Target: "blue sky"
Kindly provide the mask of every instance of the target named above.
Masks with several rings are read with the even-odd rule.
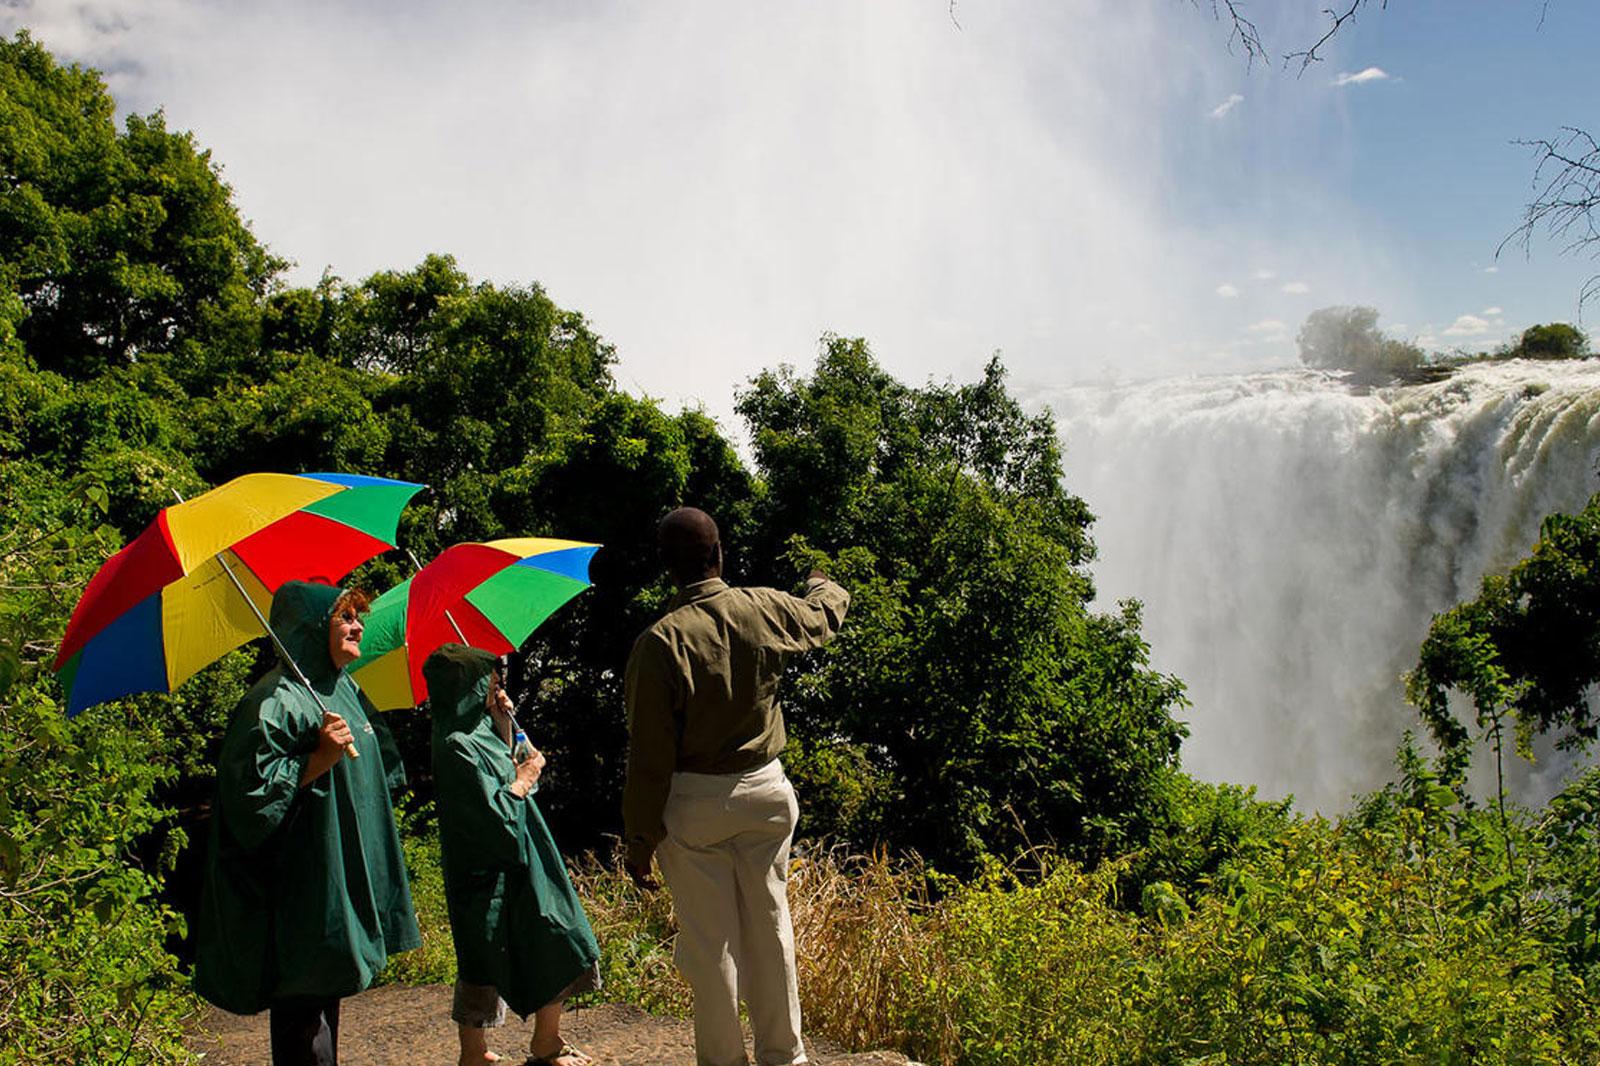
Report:
[[[1294,362],[1293,333],[1310,310],[1335,303],[1371,303],[1388,326],[1431,347],[1489,347],[1533,322],[1573,319],[1580,284],[1600,263],[1563,256],[1548,241],[1493,257],[1529,195],[1532,161],[1512,140],[1552,134],[1565,123],[1600,128],[1600,90],[1590,72],[1600,4],[1542,0],[1398,0],[1363,12],[1310,70],[1245,64],[1207,10],[1182,0],[960,0],[953,24],[945,0],[560,4],[485,0],[450,5],[366,0],[6,0],[0,30],[27,26],[60,56],[102,68],[125,110],[159,108],[213,149],[255,230],[309,282],[327,268],[351,280],[448,250],[476,277],[541,284],[617,344],[622,384],[729,418],[734,387],[764,366],[809,361],[824,330],[868,337],[883,363],[907,379],[970,377],[998,348],[1023,391],[1080,380],[1244,371]],[[1323,0],[1247,4],[1275,56],[1306,45],[1321,32]]]
[[[1556,0],[1542,14],[1539,2],[1456,3],[1397,0],[1382,11],[1374,6],[1345,31],[1327,60],[1302,74],[1297,67],[1239,79],[1233,90],[1245,98],[1213,125],[1236,122],[1240,129],[1214,132],[1239,153],[1231,162],[1206,158],[1207,145],[1194,148],[1193,168],[1208,179],[1189,206],[1194,214],[1246,225],[1258,203],[1273,205],[1257,221],[1272,233],[1316,226],[1315,207],[1295,195],[1303,189],[1325,204],[1342,205],[1354,229],[1382,255],[1394,276],[1381,269],[1325,279],[1315,297],[1370,302],[1429,347],[1486,346],[1534,321],[1573,318],[1580,283],[1598,264],[1557,254],[1556,247],[1536,239],[1528,256],[1516,245],[1494,254],[1529,197],[1533,166],[1530,151],[1514,141],[1555,134],[1562,125],[1600,125],[1600,89],[1583,73],[1593,62],[1585,49],[1600,36],[1600,6]],[[1338,86],[1339,76],[1373,69],[1385,75]]]

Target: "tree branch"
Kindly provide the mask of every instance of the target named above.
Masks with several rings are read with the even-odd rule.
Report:
[[[1296,59],[1300,59],[1300,70],[1302,74],[1315,62],[1321,61],[1323,57],[1318,53],[1347,23],[1353,21],[1360,9],[1368,4],[1372,0],[1350,0],[1349,6],[1341,13],[1338,9],[1332,8],[1324,9],[1324,14],[1333,21],[1324,34],[1306,50],[1287,54],[1284,58],[1286,63]],[[1388,0],[1380,0],[1380,7],[1386,9]]]
[[[1267,62],[1267,52],[1261,40],[1257,26],[1239,10],[1239,0],[1209,0],[1214,19],[1221,21],[1225,11],[1229,22],[1230,28],[1227,46],[1231,54],[1236,46],[1242,49],[1247,59],[1247,68],[1258,60]],[[1200,8],[1200,0],[1189,0],[1196,8]]]
[[[1524,210],[1522,221],[1497,247],[1496,256],[1509,244],[1517,244],[1528,255],[1535,230],[1542,230],[1549,240],[1564,242],[1563,255],[1588,251],[1591,257],[1600,257],[1600,143],[1585,130],[1575,127],[1564,127],[1555,137],[1515,142],[1530,148],[1537,161],[1532,180],[1535,196]],[[1580,291],[1579,308],[1600,295],[1600,273],[1588,278]]]

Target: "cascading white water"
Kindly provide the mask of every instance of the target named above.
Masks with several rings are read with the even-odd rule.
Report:
[[[1472,365],[1440,383],[1359,391],[1319,372],[1293,371],[1056,389],[1039,397],[1055,411],[1065,448],[1066,483],[1095,513],[1097,601],[1104,607],[1126,596],[1142,600],[1153,663],[1185,680],[1193,706],[1184,766],[1202,778],[1257,784],[1265,796],[1295,795],[1301,807],[1333,812],[1390,777],[1399,738],[1418,721],[1403,701],[1401,675],[1412,667],[1432,614],[1477,594],[1482,574],[1506,567],[1529,550],[1546,513],[1579,509],[1600,485],[1600,363],[1510,362]],[[1548,761],[1518,784],[1526,799],[1541,799],[1555,787]]]

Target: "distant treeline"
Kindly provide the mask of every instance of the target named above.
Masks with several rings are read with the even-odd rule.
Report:
[[[1511,359],[1566,360],[1591,358],[1587,335],[1569,323],[1536,324],[1525,329],[1515,341],[1507,341],[1492,351],[1428,353],[1415,342],[1387,335],[1377,327],[1378,310],[1365,306],[1329,306],[1310,313],[1296,338],[1302,363],[1312,368],[1349,372],[1358,383],[1379,384],[1394,381],[1427,380],[1469,363]]]

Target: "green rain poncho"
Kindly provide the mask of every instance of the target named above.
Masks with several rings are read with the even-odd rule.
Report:
[[[389,793],[405,779],[386,727],[373,725],[371,708],[352,681],[332,664],[328,647],[329,615],[341,589],[290,581],[277,592],[271,606],[271,626],[329,708],[347,720],[360,758],[341,758],[329,772],[300,788],[299,777],[319,738],[322,714],[311,695],[281,663],[251,689],[232,714],[222,746],[196,941],[195,990],[219,1007],[240,1014],[254,1013],[288,997],[343,997],[365,989],[390,955],[421,944]]]
[[[487,653],[451,643],[430,656],[424,667],[433,719],[432,751],[446,897],[461,981],[495,987],[511,1009],[523,1017],[552,1001],[599,958],[598,946],[543,817],[532,798],[520,799],[506,787],[516,778],[509,746],[495,730],[485,704],[495,659]]]

